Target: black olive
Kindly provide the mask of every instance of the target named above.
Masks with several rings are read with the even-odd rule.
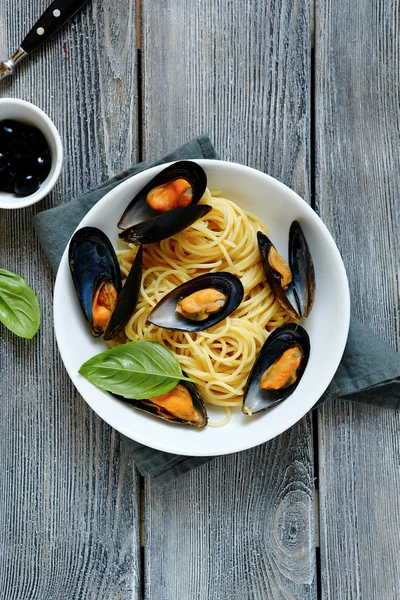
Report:
[[[10,193],[14,193],[14,184],[15,182],[13,178],[8,177],[6,181],[5,187],[5,191],[9,192]]]
[[[18,173],[18,169],[17,165],[12,162],[9,161],[7,164],[7,168],[8,174],[11,179],[15,179]]]
[[[16,138],[9,143],[7,148],[7,152],[9,157],[11,161],[19,162],[32,160],[35,157],[29,145],[24,141],[18,138]]]
[[[34,164],[31,160],[9,160],[7,166],[8,174],[13,180],[19,175],[28,175],[34,173],[39,176],[35,171]]]
[[[35,127],[24,123],[12,120],[2,120],[0,124],[0,190],[14,192],[19,195],[29,195],[35,192],[50,173],[52,163],[47,142],[43,133]]]
[[[19,136],[20,132],[20,128],[21,124],[18,122],[13,120],[4,120],[0,122],[0,145],[3,147],[15,138]]]
[[[14,193],[14,180],[9,177],[8,176],[8,175],[6,171],[2,173],[4,174],[0,174],[0,190],[6,192],[10,193]]]
[[[35,175],[30,174],[24,175],[20,175],[18,174],[14,184],[14,192],[19,195],[30,195],[37,191],[40,186],[40,182],[39,178]]]
[[[6,168],[1,171],[0,174],[0,190],[3,191],[7,191],[6,188],[7,188],[7,184],[9,177],[7,169],[7,165],[6,164]]]
[[[29,147],[25,142],[20,139],[16,138],[8,146],[8,170],[10,177],[14,178],[18,175],[26,175],[35,173],[34,156]]]
[[[7,167],[7,159],[5,155],[1,152],[0,153],[0,173],[2,173],[6,171]]]
[[[35,157],[33,163],[35,172],[37,173],[41,181],[44,181],[48,175],[51,169],[51,160],[50,156],[47,152],[43,152],[43,153]]]
[[[26,125],[24,125],[21,132],[21,137],[29,146],[32,151],[41,153],[42,150],[48,150],[48,145],[45,137],[43,133],[39,129]]]

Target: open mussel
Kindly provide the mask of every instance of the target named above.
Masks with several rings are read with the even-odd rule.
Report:
[[[307,365],[310,353],[310,344],[309,337],[305,329],[298,325],[290,323],[277,328],[269,336],[264,344],[249,376],[244,393],[242,412],[248,415],[256,413],[271,407],[282,401],[292,394],[298,385]]]
[[[199,205],[189,206],[186,208],[180,208],[146,220],[119,233],[119,237],[126,242],[137,245],[154,243],[160,241],[178,233],[203,217],[213,209],[210,205]]]
[[[69,265],[76,292],[84,315],[89,324],[90,330],[95,337],[103,335],[105,340],[111,340],[121,331],[135,309],[140,289],[142,272],[142,247],[140,247],[128,276],[123,287],[121,282],[120,267],[113,247],[107,236],[99,229],[92,227],[84,227],[75,232],[69,246]]]
[[[315,294],[315,275],[312,257],[305,237],[300,225],[297,221],[293,221],[289,233],[289,260],[293,276],[293,289],[295,296],[299,314],[304,317],[308,317],[313,306]]]
[[[315,293],[315,276],[312,258],[303,232],[298,222],[294,221],[290,227],[289,236],[289,264],[283,259],[267,236],[261,232],[257,233],[259,249],[262,262],[267,280],[273,294],[292,318],[297,319],[309,316],[313,305]]]
[[[160,172],[134,197],[125,210],[118,224],[119,229],[124,229],[158,214],[177,208],[183,208],[191,204],[197,204],[205,192],[207,181],[205,172],[197,163],[189,161],[180,161],[172,164]]]
[[[131,316],[136,307],[137,302],[141,286],[143,262],[143,247],[140,246],[126,280],[118,297],[116,304],[109,321],[104,337],[106,341],[111,340],[119,334]]]
[[[202,428],[206,426],[208,421],[208,417],[204,403],[195,385],[191,381],[181,380],[173,390],[165,394],[145,400],[131,400],[120,397],[122,400],[126,401],[137,409],[147,412],[170,422],[191,425],[198,428]]]
[[[148,321],[159,327],[171,330],[196,332],[207,329],[224,319],[236,309],[242,301],[244,293],[243,286],[239,278],[229,272],[218,272],[201,275],[179,286],[167,294],[156,306],[148,316]]]
[[[181,231],[206,215],[212,208],[207,205],[196,205],[203,195],[206,188],[207,180],[205,172],[197,163],[189,161],[180,161],[169,166],[154,177],[134,198],[129,204],[118,223],[118,227],[123,230],[118,236],[128,243],[139,244],[149,244],[163,240]]]

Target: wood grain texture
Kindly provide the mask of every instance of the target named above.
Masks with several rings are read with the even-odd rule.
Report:
[[[338,243],[348,272],[353,311],[373,328],[378,335],[397,348],[399,343],[399,267],[400,245],[399,227],[400,205],[398,191],[400,187],[399,106],[399,0],[387,2],[359,0],[340,4],[327,0],[316,6],[316,198],[319,212]],[[396,600],[400,595],[399,551],[400,507],[399,439],[400,415],[394,412],[337,402],[322,408],[319,421],[320,473],[320,512],[322,599]]]
[[[310,421],[306,418],[287,433],[264,445],[232,456],[220,457],[184,476],[163,492],[148,482],[146,494],[145,513],[146,534],[145,543],[145,597],[154,600],[190,599],[206,600],[299,599],[303,600],[315,598],[313,553],[311,548],[312,534],[312,518],[313,470],[310,452]]]
[[[308,198],[310,48],[309,2],[278,0],[269,2],[160,0],[157,4],[146,0],[142,4],[143,28],[143,150],[145,159],[153,159],[199,133],[209,132],[222,158],[251,165],[276,176]],[[316,598],[313,525],[314,502],[312,436],[309,419],[305,419],[277,440],[247,452],[218,459],[183,477],[171,488],[159,490],[147,482],[146,503],[145,592],[152,600],[251,599]]]
[[[87,5],[72,21],[37,52],[20,65],[14,76],[1,84],[0,95],[19,97],[33,102],[46,111],[59,129],[64,146],[65,160],[62,175],[53,193],[37,207],[0,213],[0,265],[26,278],[38,294],[42,318],[40,332],[33,341],[20,340],[0,326],[0,392],[1,402],[0,443],[1,470],[0,479],[0,598],[7,600],[75,600],[83,598],[133,600],[139,597],[140,583],[139,508],[138,477],[131,460],[120,445],[118,434],[97,417],[75,391],[63,367],[55,344],[52,321],[52,297],[53,277],[35,238],[31,220],[33,212],[62,203],[100,183],[113,173],[128,166],[137,156],[135,1],[121,0],[118,12],[111,1],[95,1]],[[0,53],[7,58],[49,2],[4,0],[0,5]]]
[[[160,0],[156,6],[148,0],[143,3],[143,74],[144,158],[149,159],[160,156],[170,149],[201,133],[209,133],[222,159],[240,162],[267,172],[294,188],[302,197],[309,198],[309,155],[310,29],[309,4],[302,0],[274,0],[267,2],[252,0],[215,0]]]

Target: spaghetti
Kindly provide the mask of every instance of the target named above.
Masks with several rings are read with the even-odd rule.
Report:
[[[213,207],[206,217],[177,234],[160,242],[144,246],[142,286],[135,312],[118,338],[112,341],[112,345],[143,339],[162,343],[173,351],[183,370],[197,385],[202,396],[206,402],[225,407],[241,406],[245,384],[258,354],[270,331],[291,319],[273,296],[265,278],[259,255],[257,240],[257,231],[266,231],[263,223],[254,215],[245,212],[233,202],[207,190],[200,203],[205,202]],[[239,307],[226,319],[210,328],[198,333],[165,330],[146,322],[147,316],[163,296],[177,286],[202,274],[217,271],[227,271],[239,277],[244,287],[244,298]],[[127,276],[139,247],[125,244],[117,253],[123,275]]]

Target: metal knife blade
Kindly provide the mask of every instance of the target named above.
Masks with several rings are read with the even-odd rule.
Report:
[[[28,54],[32,52],[55,33],[62,26],[85,4],[87,0],[54,0],[35,24],[25,38],[16,52],[11,57],[0,64],[0,80],[7,76],[12,74],[17,63]]]

